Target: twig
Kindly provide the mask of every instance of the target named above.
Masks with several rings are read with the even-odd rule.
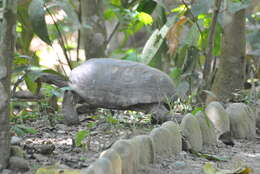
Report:
[[[16,89],[21,82],[23,82],[24,78],[26,74],[27,73],[24,74],[19,78],[18,79],[14,84],[13,87],[11,94],[11,97],[14,96],[14,95],[16,91]]]
[[[202,31],[196,19],[196,18],[189,7],[187,3],[183,0],[182,1],[182,2],[190,13],[199,31],[202,37]]]
[[[106,45],[107,47],[109,43],[115,34],[119,27],[120,26],[120,22],[117,22],[117,23],[114,28],[110,35],[106,41]]]
[[[81,38],[81,32],[79,28],[78,31],[78,35],[77,39],[78,37],[77,42],[77,51],[76,49],[77,62],[79,62],[79,53]],[[82,23],[81,14],[82,13],[81,10],[81,0],[79,0],[79,9],[78,16],[80,24]]]
[[[60,30],[58,25],[55,20],[53,16],[47,7],[45,6],[47,12],[50,16],[52,19],[54,23],[54,25],[57,31],[60,38],[59,40],[58,38],[58,40],[60,44],[64,55],[68,65],[71,70],[73,69],[72,65],[71,64],[70,59],[65,48],[65,41],[64,41]]]
[[[219,8],[220,10],[222,0],[215,0],[213,16],[212,21],[210,28],[208,39],[208,47],[206,53],[206,59],[203,72],[203,79],[205,80],[206,84],[206,88],[208,88],[210,81],[209,76],[211,69],[211,65],[213,58],[212,51],[214,47],[214,41],[217,22],[217,18],[219,13]]]

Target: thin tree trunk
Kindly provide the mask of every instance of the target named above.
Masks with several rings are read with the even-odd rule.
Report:
[[[237,13],[232,14],[225,10],[224,15],[224,29],[222,47],[222,54],[220,59],[219,66],[212,88],[212,92],[216,95],[217,98],[208,95],[207,102],[214,100],[224,101],[224,102],[233,98],[233,93],[238,90],[243,88],[244,79],[245,63],[245,9],[240,10],[236,12]]]
[[[81,39],[83,40],[84,47],[86,59],[104,57],[105,55],[105,51],[107,43],[106,42],[107,37],[106,34],[105,22],[103,18],[103,12],[102,5],[103,5],[101,0],[81,0],[81,14],[82,26],[83,26],[81,31],[82,31]]]
[[[204,67],[203,73],[203,77],[206,84],[206,90],[209,86],[209,84],[210,80],[209,77],[211,72],[211,68],[213,57],[213,51],[214,45],[215,33],[216,29],[217,21],[218,16],[221,5],[222,0],[215,0],[214,11],[211,25],[208,38],[208,46],[206,54],[207,55],[206,60]]]
[[[10,130],[9,121],[9,112],[10,90],[10,86],[11,68],[14,51],[15,46],[16,24],[16,16],[17,0],[4,0],[4,7],[2,27],[0,45],[0,152],[1,156],[0,161],[0,168],[6,168],[8,164],[10,153],[10,137],[9,128]]]

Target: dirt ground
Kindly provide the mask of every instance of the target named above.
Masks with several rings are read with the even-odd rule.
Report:
[[[117,139],[126,139],[136,135],[144,134],[149,132],[156,126],[152,126],[148,123],[134,122],[130,123],[124,122],[114,122],[114,120],[100,119],[97,121],[92,121],[83,117],[80,126],[67,126],[61,123],[57,123],[54,127],[50,126],[48,120],[44,119],[40,119],[34,122],[30,122],[30,126],[38,130],[37,134],[24,136],[20,145],[26,153],[26,159],[30,165],[30,171],[26,172],[26,174],[34,174],[37,168],[50,165],[54,165],[79,169],[87,167],[98,158],[99,154],[110,147]],[[254,174],[260,174],[260,139],[253,140],[255,141],[239,140],[235,140],[235,146],[231,147],[219,142],[217,146],[204,148],[203,153],[217,156],[226,159],[226,161],[213,161],[213,165],[221,169],[235,169],[239,167],[246,166],[252,169]],[[210,160],[208,160],[183,151],[177,156],[162,158],[157,158],[156,163],[146,166],[139,170],[138,174],[202,174],[203,165]],[[83,147],[75,147],[75,139],[76,133],[80,130],[86,130],[91,121],[94,125],[90,129],[90,135],[82,141]]]

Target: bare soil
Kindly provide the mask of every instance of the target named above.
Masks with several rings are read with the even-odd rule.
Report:
[[[155,126],[150,125],[149,122],[139,121],[127,122],[130,116],[126,113],[122,112],[120,117],[128,117],[123,121],[116,122],[111,116],[110,120],[104,117],[94,120],[86,119],[90,117],[81,117],[81,124],[76,126],[67,126],[57,121],[53,127],[52,127],[47,119],[40,118],[36,121],[27,123],[28,125],[39,131],[37,134],[24,136],[20,145],[26,153],[26,159],[30,165],[30,171],[26,172],[26,174],[33,174],[40,167],[51,165],[55,165],[77,169],[79,169],[87,167],[98,158],[101,152],[109,148],[117,139],[126,139],[136,135],[145,134],[151,131]],[[252,168],[254,174],[260,174],[260,139],[254,140],[235,140],[235,146],[231,147],[219,142],[217,146],[204,148],[203,153],[217,156],[226,159],[226,161],[213,161],[214,165],[221,169],[234,169],[243,166],[247,166]],[[142,167],[138,172],[138,174],[202,174],[203,165],[210,160],[208,160],[187,152],[182,151],[179,155],[170,157],[159,157],[154,164]],[[75,147],[75,138],[78,131],[90,129],[90,134],[82,142],[82,147]],[[55,148],[51,148],[47,151],[50,146]]]

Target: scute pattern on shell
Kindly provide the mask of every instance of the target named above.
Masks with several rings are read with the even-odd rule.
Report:
[[[169,76],[162,72],[156,69],[140,63],[130,61],[113,59],[111,58],[95,58],[89,60],[72,70],[70,77],[70,87],[89,104],[96,107],[119,109],[130,107],[134,105],[143,104],[158,103],[163,102],[166,98],[170,99],[175,93],[175,86]]]

